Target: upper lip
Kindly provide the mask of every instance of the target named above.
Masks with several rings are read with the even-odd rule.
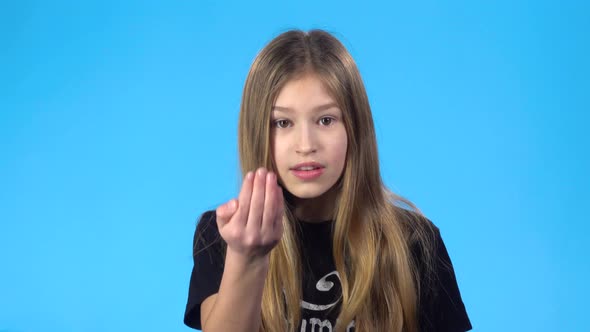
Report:
[[[325,167],[321,164],[316,162],[302,162],[304,163],[300,163],[291,168],[293,171],[293,169],[297,169],[303,167],[311,167],[323,168]]]

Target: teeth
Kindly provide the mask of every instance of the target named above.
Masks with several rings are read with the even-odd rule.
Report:
[[[316,169],[316,167],[310,166],[304,166],[306,167],[301,167],[297,169],[300,170],[307,171],[311,170]]]

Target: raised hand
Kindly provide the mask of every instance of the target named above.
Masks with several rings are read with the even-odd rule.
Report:
[[[276,174],[269,172],[263,167],[254,172],[249,172],[244,179],[238,200],[233,199],[217,208],[217,223],[220,234],[226,242],[228,250],[247,259],[253,259],[265,257],[278,243],[283,233],[283,200],[282,189],[278,186]]]

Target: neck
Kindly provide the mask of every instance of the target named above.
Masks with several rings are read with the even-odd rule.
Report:
[[[334,210],[337,194],[335,188],[332,188],[325,193],[315,198],[299,198],[292,195],[292,201],[294,205],[294,216],[299,220],[306,222],[315,223],[334,219]]]

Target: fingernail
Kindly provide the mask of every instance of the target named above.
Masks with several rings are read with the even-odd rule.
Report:
[[[258,170],[258,174],[259,176],[263,176],[265,172],[265,169],[263,168],[259,168]]]
[[[236,201],[232,199],[229,203],[229,205],[228,203],[229,208],[234,209],[236,206]]]
[[[250,180],[253,178],[253,172],[251,171],[249,171],[246,176],[247,179]]]

